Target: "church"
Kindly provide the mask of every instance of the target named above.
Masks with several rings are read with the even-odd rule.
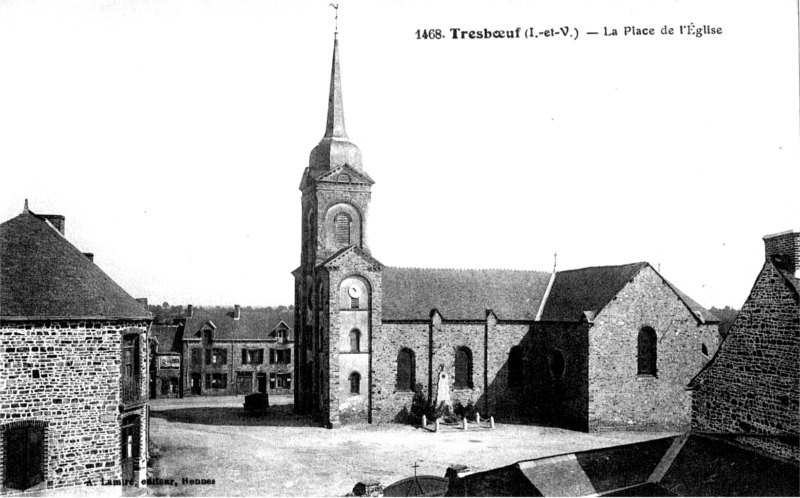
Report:
[[[348,138],[345,128],[338,41],[335,37],[325,135],[312,151],[301,181],[302,229],[301,265],[295,270],[295,411],[310,414],[328,428],[343,424],[391,422],[410,408],[415,389],[436,400],[440,376],[446,378],[452,402],[473,403],[482,415],[521,423],[545,421],[588,431],[608,429],[687,429],[691,420],[691,393],[685,387],[715,353],[719,342],[717,318],[675,287],[647,262],[560,271],[460,270],[387,267],[370,252],[367,236],[372,180],[364,168],[360,149]]]

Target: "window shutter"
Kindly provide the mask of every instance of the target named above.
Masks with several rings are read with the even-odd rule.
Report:
[[[274,364],[276,360],[276,350],[274,349],[270,349],[270,364]]]
[[[287,349],[286,352],[286,362],[287,364],[291,363],[291,353],[292,353],[291,349]]]
[[[226,389],[227,387],[227,374],[222,374],[221,377],[221,387],[222,389]]]
[[[206,354],[206,365],[210,365],[212,360],[212,353],[211,349],[207,349],[205,350]]]
[[[248,352],[246,349],[242,349],[241,354],[242,357],[241,362],[243,365],[248,363]]]
[[[344,213],[339,213],[335,218],[335,242],[339,245],[350,245],[350,223],[351,221],[348,215]]]
[[[264,351],[263,349],[259,349],[258,351],[257,358],[257,363],[259,364],[263,364],[263,355]]]
[[[208,389],[212,387],[212,378],[211,374],[206,374],[205,378],[206,382],[206,389]]]
[[[221,352],[221,359],[220,363],[223,365],[227,364],[227,349],[223,349],[219,352]]]

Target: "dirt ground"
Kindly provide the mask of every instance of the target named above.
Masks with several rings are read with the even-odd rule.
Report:
[[[306,418],[292,415],[291,398],[272,396],[270,412],[262,416],[248,416],[242,411],[243,396],[217,398],[195,398],[151,401],[150,440],[156,458],[152,460],[150,476],[159,479],[174,479],[177,485],[152,485],[147,494],[159,496],[342,496],[351,491],[356,483],[363,479],[374,479],[386,485],[413,475],[416,461],[418,474],[442,476],[451,464],[464,464],[477,472],[532,458],[629,443],[667,436],[674,433],[613,432],[590,434],[549,427],[497,424],[494,430],[485,429],[464,431],[455,429],[434,433],[415,427],[392,424],[347,426],[332,430],[317,427]],[[183,478],[213,480],[215,484],[183,484]]]

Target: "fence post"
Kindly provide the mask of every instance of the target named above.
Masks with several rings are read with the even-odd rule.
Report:
[[[476,421],[479,425],[480,424],[481,420],[479,412],[476,412]]]
[[[434,422],[434,432],[439,432],[439,420],[437,417]]]
[[[461,420],[463,420],[463,430],[468,430],[468,425],[467,418],[465,417]]]
[[[493,429],[495,428],[494,418],[492,415],[490,418],[490,428]]]
[[[423,413],[422,418],[422,427],[426,427],[427,425],[427,419],[425,415]]]

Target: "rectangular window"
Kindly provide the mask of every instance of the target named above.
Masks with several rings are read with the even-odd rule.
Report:
[[[218,365],[225,365],[227,362],[227,351],[228,350],[224,349],[215,348],[211,350],[211,364]]]
[[[270,389],[274,390],[275,388],[276,390],[276,374],[274,373],[270,373]]]
[[[285,374],[276,374],[277,380],[277,389],[291,389],[291,381],[292,381],[290,372]]]
[[[263,364],[263,349],[251,349],[249,350],[242,350],[242,364]]]
[[[291,364],[291,349],[270,349],[270,364]]]
[[[206,374],[205,376],[205,380],[206,388],[208,389],[212,387],[212,375],[210,374]]]
[[[170,392],[173,394],[177,394],[179,390],[179,379],[177,378],[170,378],[169,381],[170,388]]]
[[[227,389],[227,374],[221,373],[215,373],[211,375],[211,388],[222,389]],[[208,379],[208,373],[207,376]]]

